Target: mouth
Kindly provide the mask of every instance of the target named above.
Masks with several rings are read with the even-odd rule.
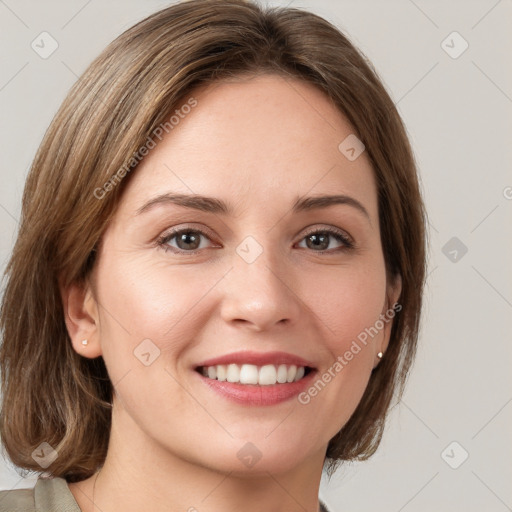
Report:
[[[238,405],[249,406],[266,406],[275,405],[291,400],[297,396],[311,385],[318,371],[311,362],[298,356],[282,352],[270,352],[264,353],[249,351],[240,351],[204,361],[194,367],[194,374],[198,376],[199,382],[206,386],[209,391],[220,397]]]
[[[207,379],[230,383],[234,384],[264,386],[284,385],[300,381],[309,375],[315,369],[309,366],[300,366],[293,364],[268,364],[260,366],[253,364],[238,364],[232,363],[230,364],[205,365],[196,367],[194,370]]]
[[[199,362],[193,369],[202,385],[206,385],[209,391],[235,404],[249,406],[264,406],[275,405],[294,398],[310,386],[318,370],[314,367],[312,362],[293,354],[279,351],[263,352],[244,350]]]

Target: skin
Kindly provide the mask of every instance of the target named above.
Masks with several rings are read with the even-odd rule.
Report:
[[[337,147],[354,129],[325,95],[310,84],[269,74],[219,83],[193,92],[199,104],[150,152],[130,178],[114,218],[104,234],[96,266],[86,289],[74,285],[62,292],[68,330],[75,350],[86,358],[103,357],[115,390],[110,445],[105,463],[98,475],[68,486],[83,511],[195,510],[202,512],[225,510],[317,511],[320,479],[328,442],[351,417],[366,388],[372,370],[379,362],[378,351],[385,352],[389,339],[391,320],[307,406],[293,399],[271,406],[247,406],[235,404],[212,392],[193,372],[194,365],[206,359],[245,349],[261,352],[280,350],[314,361],[320,377],[366,328],[372,325],[399,297],[400,283],[387,283],[379,229],[377,191],[371,164],[365,152],[350,162]],[[234,216],[197,211],[163,203],[137,216],[137,210],[153,197],[166,192],[213,196],[232,204]],[[368,212],[368,217],[350,205],[337,205],[300,213],[290,212],[297,196],[344,194],[357,199]],[[166,244],[182,254],[166,251],[154,241],[173,227],[207,230],[197,254],[186,254],[188,245],[178,245],[177,236]],[[331,235],[320,249],[308,243],[306,228],[330,228],[342,229],[356,244],[349,250]],[[157,345],[161,354],[147,367],[132,353],[144,338]],[[236,248],[249,235],[263,248],[258,258],[250,264],[236,253]],[[261,459],[250,468],[242,463],[236,453],[249,441],[261,452]],[[92,502],[93,484],[96,476],[95,507]]]

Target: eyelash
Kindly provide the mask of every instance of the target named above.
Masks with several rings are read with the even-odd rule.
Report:
[[[167,252],[168,251],[177,254],[182,254],[193,255],[198,253],[204,249],[197,249],[193,251],[187,251],[168,246],[168,242],[177,236],[184,233],[197,233],[209,239],[211,238],[207,233],[200,229],[196,228],[181,228],[183,229],[174,230],[165,234],[158,238],[157,245]],[[347,251],[352,249],[355,247],[353,243],[346,234],[339,230],[332,228],[326,228],[324,229],[313,229],[305,234],[300,241],[313,234],[328,234],[338,241],[343,243],[345,247],[340,247],[335,249],[331,249],[316,251],[311,251],[320,254],[328,254],[340,251]]]

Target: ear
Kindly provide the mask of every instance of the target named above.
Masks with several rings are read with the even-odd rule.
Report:
[[[384,322],[383,334],[375,345],[375,359],[374,368],[379,364],[381,360],[377,355],[377,353],[382,352],[384,358],[389,344],[391,331],[393,323],[393,319],[398,312],[403,308],[398,302],[402,289],[402,281],[401,276],[397,274],[392,281],[387,283],[386,300],[380,318]]]
[[[60,291],[62,300],[66,326],[74,349],[79,354],[88,358],[95,358],[103,354],[100,346],[98,305],[93,295],[92,288],[89,283],[83,284],[74,283],[65,288],[60,284]],[[87,344],[82,343],[83,340],[87,340]]]

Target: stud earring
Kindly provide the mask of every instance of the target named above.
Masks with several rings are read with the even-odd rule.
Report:
[[[377,355],[378,358],[381,359],[382,359],[383,355],[382,351],[381,353],[380,351]]]
[[[82,340],[82,345],[86,346],[88,344],[88,340],[87,339],[83,339],[85,340]]]

